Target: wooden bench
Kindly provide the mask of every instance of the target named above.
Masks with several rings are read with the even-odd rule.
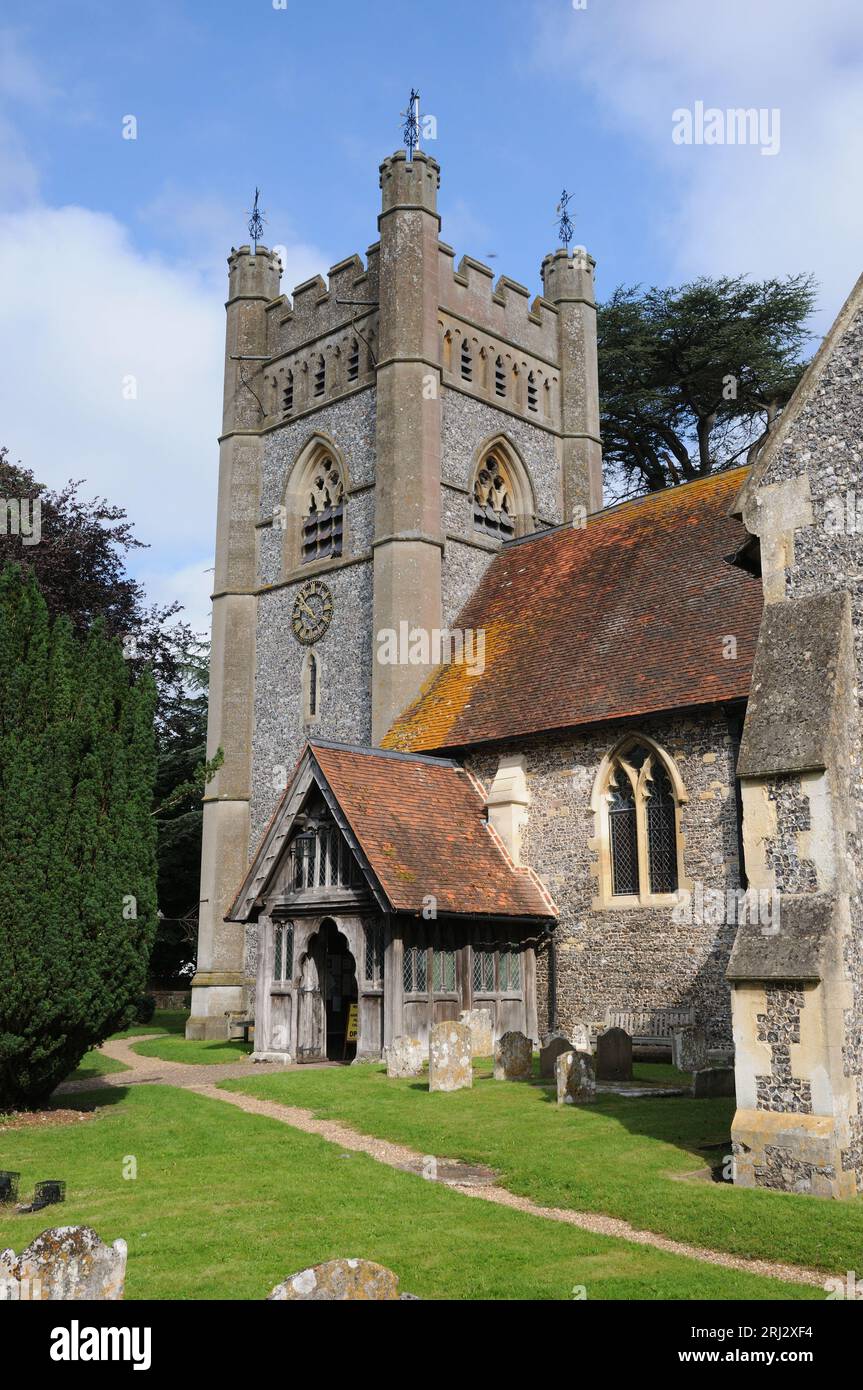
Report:
[[[228,1036],[229,1040],[238,1040],[238,1034],[232,1030],[239,1029],[242,1035],[242,1041],[247,1045],[250,1041],[250,1034],[254,1029],[254,1018],[241,1018],[229,1017],[228,1022]]]
[[[673,1030],[694,1024],[694,1009],[690,1007],[644,1010],[606,1010],[605,1027],[620,1027],[631,1036],[634,1046],[645,1047],[671,1047]]]

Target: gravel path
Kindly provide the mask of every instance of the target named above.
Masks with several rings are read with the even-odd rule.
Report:
[[[599,1214],[540,1206],[496,1184],[492,1171],[422,1154],[407,1146],[365,1135],[337,1121],[320,1119],[310,1110],[220,1089],[213,1081],[276,1074],[283,1070],[305,1070],[309,1067],[256,1064],[249,1060],[234,1064],[194,1065],[143,1057],[132,1051],[133,1044],[154,1038],[153,1034],[106,1042],[100,1050],[131,1068],[130,1072],[110,1073],[87,1081],[63,1083],[55,1093],[63,1094],[144,1083],[160,1083],[176,1086],[320,1137],[346,1151],[361,1152],[390,1167],[417,1173],[442,1182],[462,1195],[495,1203],[542,1219],[561,1222],[595,1234],[620,1239],[714,1265],[793,1283],[824,1288],[826,1273],[786,1263],[741,1257],[677,1241],[653,1232],[636,1229],[624,1220]],[[308,1064],[328,1067],[332,1063]]]

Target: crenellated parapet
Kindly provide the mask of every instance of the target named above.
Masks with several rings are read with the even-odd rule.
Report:
[[[502,274],[495,283],[494,272],[487,266],[465,254],[455,269],[453,248],[440,241],[440,311],[474,328],[485,331],[505,344],[518,348],[549,364],[557,363],[558,316],[554,305],[540,295],[533,298],[527,288]]]

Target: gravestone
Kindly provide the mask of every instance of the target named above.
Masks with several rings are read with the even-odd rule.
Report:
[[[127,1242],[118,1239],[112,1246],[105,1245],[91,1228],[82,1225],[48,1229],[35,1238],[17,1258],[11,1249],[0,1252],[0,1298],[21,1301],[114,1301],[123,1299],[127,1256]]]
[[[495,1049],[494,1060],[494,1079],[527,1080],[531,1077],[533,1048],[531,1040],[519,1031],[508,1031],[501,1036]]]
[[[692,1075],[692,1093],[694,1098],[735,1097],[735,1073],[733,1067],[712,1067],[696,1070]]]
[[[425,1050],[420,1040],[403,1035],[395,1038],[386,1050],[387,1077],[401,1078],[418,1076],[422,1071],[425,1060]]]
[[[471,1041],[472,1055],[484,1057],[492,1055],[494,1050],[493,1029],[491,1011],[485,1007],[462,1011],[460,1015],[460,1022],[468,1025],[471,1031]]]
[[[334,1259],[303,1270],[274,1287],[266,1301],[336,1301],[357,1300],[394,1301],[400,1298],[398,1276],[386,1267],[364,1259]]]
[[[558,1104],[571,1104],[591,1102],[595,1099],[595,1077],[593,1059],[590,1053],[575,1050],[558,1054],[555,1064],[555,1073]]]
[[[597,1039],[596,1054],[596,1080],[601,1081],[632,1081],[632,1038],[622,1028],[612,1027],[602,1032]]]
[[[447,1021],[433,1025],[430,1035],[429,1060],[429,1091],[449,1091],[472,1087],[473,1075],[471,1063],[471,1031],[467,1024],[455,1021]]]
[[[679,1071],[692,1072],[708,1068],[709,1060],[706,1035],[700,1028],[693,1026],[686,1026],[674,1029],[672,1036],[672,1063]]]
[[[576,1045],[562,1033],[552,1033],[547,1036],[540,1050],[540,1077],[555,1077],[556,1059],[563,1053],[581,1049],[576,1049]]]

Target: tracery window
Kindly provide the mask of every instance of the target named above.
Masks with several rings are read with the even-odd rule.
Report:
[[[330,456],[324,455],[315,468],[305,496],[302,529],[302,562],[306,563],[326,557],[339,557],[342,553],[344,517],[344,489],[338,466]]]
[[[473,516],[474,528],[496,539],[507,539],[515,534],[513,490],[506,470],[496,455],[492,452],[483,462],[478,471],[474,485],[474,497]]]
[[[634,739],[622,745],[608,763],[602,799],[607,832],[604,841],[608,859],[608,891],[612,898],[637,899],[642,902],[652,897],[675,894],[680,882],[678,819],[680,798],[662,754],[647,743]]]

